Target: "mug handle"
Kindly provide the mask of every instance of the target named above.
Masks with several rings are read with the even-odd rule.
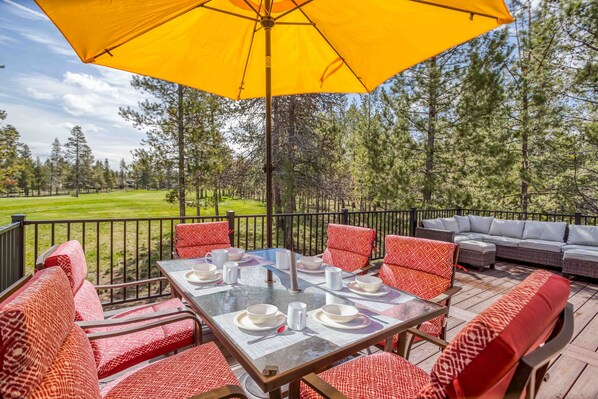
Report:
[[[212,259],[213,257],[211,252],[208,252],[204,257],[204,262],[207,263],[214,263],[210,261],[212,261]],[[208,256],[211,258],[209,260],[210,262],[208,262]]]

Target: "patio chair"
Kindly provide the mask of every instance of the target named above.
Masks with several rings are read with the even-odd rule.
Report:
[[[453,285],[458,248],[457,244],[432,240],[404,236],[388,235],[385,239],[386,252],[383,264],[379,272],[379,276],[385,284],[428,300],[450,307],[451,297],[462,288]],[[444,315],[421,324],[418,328],[424,332],[442,339],[446,339],[446,325],[447,317]],[[406,335],[400,346],[397,337],[393,340],[393,348],[407,358],[412,344],[420,339],[411,335]]]
[[[205,344],[145,366],[119,377],[100,390],[93,352],[90,342],[99,338],[94,334],[88,335],[74,322],[75,308],[69,281],[63,270],[52,266],[37,273],[0,304],[0,386],[0,398],[50,399],[55,398],[99,399],[132,399],[159,398],[180,399],[202,394],[212,398],[219,397],[245,397],[224,357],[214,343]],[[194,315],[186,314],[153,321],[152,325],[160,325],[185,318],[198,322]],[[128,328],[129,332],[145,330],[149,326],[144,324]],[[105,336],[124,332],[101,332]]]
[[[317,255],[323,258],[324,263],[340,268],[348,272],[357,273],[361,273],[374,267],[370,262],[370,258],[373,248],[376,232],[374,229],[346,225],[332,224],[328,224],[328,232],[327,247],[323,254]]]
[[[229,231],[228,222],[211,222],[201,223],[179,224],[175,226],[176,236],[176,248],[175,257],[182,258],[198,258],[204,256],[209,252],[215,249],[225,249],[230,248],[233,244],[229,236]]]
[[[422,332],[422,337],[437,345],[445,348],[434,365],[430,374],[399,356],[388,352],[380,352],[373,355],[359,357],[316,375],[311,374],[304,378],[301,390],[301,398],[310,399],[322,397],[315,393],[330,398],[363,398],[368,397],[385,399],[446,398],[499,398],[518,399],[524,397],[533,399],[536,395],[549,364],[567,345],[573,336],[573,314],[572,305],[566,303],[570,292],[568,280],[542,269],[533,273],[511,291],[472,320],[455,338],[451,344]]]
[[[96,290],[119,289],[167,280],[163,278],[155,278],[118,284],[93,286],[86,278],[88,271],[84,252],[79,241],[72,240],[53,247],[39,257],[36,268],[40,269],[58,266],[65,272],[69,280],[75,305],[75,321],[82,321],[87,332],[111,331],[120,327],[171,315],[190,313],[179,299],[175,298],[147,305],[126,309],[106,319],[100,299]],[[111,336],[91,342],[96,362],[99,379],[107,377],[146,360],[192,345],[201,343],[201,330],[190,321],[183,321],[145,330],[123,337]]]

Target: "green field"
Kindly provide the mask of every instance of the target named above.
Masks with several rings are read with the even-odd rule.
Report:
[[[28,220],[38,220],[85,219],[108,218],[161,217],[178,216],[178,205],[165,202],[166,191],[132,190],[134,191],[117,191],[108,193],[92,194],[82,194],[77,198],[69,196],[14,198],[0,198],[0,226],[10,223],[11,214],[25,214]],[[255,201],[232,199],[225,197],[219,205],[220,215],[225,214],[227,210],[233,210],[238,214],[265,214],[265,208],[262,203]],[[214,207],[200,210],[202,215],[214,215]],[[196,215],[196,208],[187,208],[187,215],[192,216]]]

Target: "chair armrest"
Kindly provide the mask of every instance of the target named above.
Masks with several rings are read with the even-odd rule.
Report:
[[[436,229],[432,229],[417,227],[415,233],[415,237],[433,240],[449,242],[454,242],[454,232],[445,230]]]
[[[86,333],[89,340],[101,339],[129,334],[149,329],[168,324],[190,319],[195,322],[195,333],[196,337],[195,342],[200,345],[203,341],[201,322],[195,313],[189,310],[180,308],[178,309],[168,310],[144,315],[118,319],[111,319],[91,321],[75,322],[78,326],[85,329],[105,327],[113,327],[131,324],[137,324],[136,326],[120,329],[114,329],[107,331]],[[138,324],[137,323],[148,321],[148,323]]]
[[[332,399],[347,399],[349,398],[328,383],[320,378],[314,372],[303,377],[302,380],[319,394],[325,398]]]
[[[449,343],[448,342],[437,337],[431,335],[420,330],[416,328],[411,328],[407,330],[407,332],[422,339],[431,343],[443,349],[447,347]]]
[[[319,254],[315,255],[317,257],[323,257],[324,253]]]
[[[163,281],[168,281],[166,277],[156,277],[158,278],[153,278],[122,283],[103,285],[96,285],[94,289],[99,290],[114,289],[130,287],[140,285],[148,284]]]
[[[463,288],[460,286],[453,286],[444,292],[435,297],[431,299],[428,300],[435,303],[440,303],[450,298],[461,290]]]
[[[186,399],[218,399],[239,398],[246,399],[247,397],[245,393],[241,387],[237,385],[225,385],[192,397]]]

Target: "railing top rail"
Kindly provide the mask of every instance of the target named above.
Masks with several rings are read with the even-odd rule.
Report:
[[[107,222],[112,222],[157,221],[164,220],[168,221],[170,220],[174,221],[181,220],[198,220],[219,219],[226,220],[227,216],[223,215],[218,216],[188,216],[182,217],[178,216],[174,217],[156,217],[134,218],[109,218],[87,219],[70,219],[48,220],[24,220],[25,225],[60,223],[84,223]]]
[[[15,223],[11,223],[7,225],[1,226],[0,227],[0,234],[13,230],[19,227],[20,225],[20,223],[16,222]]]

